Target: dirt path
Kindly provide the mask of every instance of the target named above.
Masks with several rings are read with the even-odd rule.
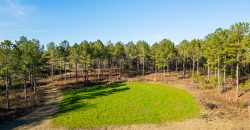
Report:
[[[210,122],[206,122],[205,120],[199,119],[190,119],[192,120],[180,121],[182,122],[177,122],[162,124],[147,124],[137,125],[119,126],[110,127],[102,128],[99,129],[115,130],[208,130],[231,130],[249,130],[250,128],[250,120],[242,122],[243,121],[232,121],[222,120],[215,122],[216,121]]]
[[[45,93],[46,102],[45,103],[43,106],[37,108],[29,114],[22,117],[14,120],[12,121],[6,122],[0,125],[0,129],[4,130],[15,129],[25,130],[30,129],[35,129],[39,130],[44,129],[44,130],[50,127],[49,122],[50,122],[50,118],[56,113],[59,107],[59,104],[62,98],[61,93],[59,89],[59,87],[54,87],[58,85],[47,84],[49,85],[39,87],[39,89],[44,91]]]

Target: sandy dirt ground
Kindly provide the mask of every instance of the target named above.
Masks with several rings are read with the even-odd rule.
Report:
[[[237,107],[233,104],[230,104],[211,94],[211,92],[203,89],[198,89],[193,87],[189,81],[177,79],[175,75],[169,77],[170,81],[165,81],[169,84],[172,84],[178,88],[185,89],[194,95],[197,99],[200,104],[202,113],[201,117],[195,119],[191,119],[175,122],[166,123],[160,124],[139,124],[119,126],[110,126],[104,127],[92,128],[90,129],[113,130],[174,130],[199,130],[208,129],[225,130],[230,129],[250,130],[250,107]],[[44,105],[36,109],[29,114],[25,116],[12,121],[6,122],[0,125],[0,129],[3,130],[15,129],[26,130],[30,129],[33,130],[64,130],[67,128],[55,128],[51,127],[51,120],[52,116],[56,113],[59,108],[60,102],[62,100],[61,89],[60,91],[61,86],[70,83],[66,81],[62,82],[61,81],[55,83],[40,87],[39,89],[43,89],[46,93],[46,97],[47,101]],[[131,79],[129,81],[135,81],[137,80]]]

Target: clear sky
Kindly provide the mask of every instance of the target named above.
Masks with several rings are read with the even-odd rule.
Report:
[[[151,44],[154,42],[158,42],[164,38],[170,39],[177,44],[184,39],[190,40],[194,38],[202,38],[207,34],[213,31],[218,27],[227,28],[236,22],[250,22],[250,0],[0,0],[0,41],[7,39],[12,40],[16,40],[21,36],[25,36],[30,39],[34,38],[39,39],[42,44],[46,44],[52,41],[57,43],[63,40],[68,40],[71,44],[85,40],[93,41],[99,39],[105,43],[110,40],[113,42],[120,41],[125,43],[129,41],[145,40]]]

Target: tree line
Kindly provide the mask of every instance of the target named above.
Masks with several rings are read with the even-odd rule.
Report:
[[[112,81],[114,72],[118,78],[123,77],[126,73],[127,77],[140,75],[144,76],[145,74],[162,72],[164,76],[164,80],[166,80],[165,74],[171,71],[177,71],[182,72],[182,79],[188,78],[187,74],[189,71],[193,82],[197,76],[206,75],[206,83],[209,84],[212,76],[217,80],[218,94],[222,93],[225,89],[226,77],[231,77],[235,80],[236,88],[236,97],[238,97],[239,86],[241,77],[244,77],[250,73],[250,42],[249,23],[240,22],[233,24],[230,28],[226,29],[219,28],[202,39],[184,40],[177,45],[168,39],[163,39],[162,41],[150,44],[143,40],[138,41],[135,43],[131,41],[125,44],[121,42],[112,43],[111,40],[105,44],[100,39],[93,42],[85,40],[78,44],[76,43],[71,46],[68,41],[64,40],[57,45],[53,42],[48,43],[46,49],[40,44],[39,40],[35,39],[30,40],[25,37],[20,37],[20,39],[14,42],[7,40],[2,41],[0,45],[0,83],[2,87],[5,87],[6,105],[7,110],[9,107],[9,88],[17,84],[23,87],[24,93],[24,100],[26,100],[27,94],[27,87],[32,88],[34,94],[36,94],[37,80],[43,78],[50,76],[53,83],[55,75],[59,75],[65,79],[69,78],[65,75],[70,73],[70,78],[72,71],[75,76],[76,84],[79,83],[79,72],[86,84],[89,80],[89,73],[96,73],[98,83],[101,80],[104,72],[108,73],[108,80]]]

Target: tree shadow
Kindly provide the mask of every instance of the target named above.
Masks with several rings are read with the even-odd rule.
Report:
[[[244,91],[240,93],[238,97],[240,97],[244,95],[249,92],[250,92],[250,89],[248,89],[244,90]]]
[[[29,109],[29,113],[26,113],[25,116],[19,118],[14,120],[6,121],[0,121],[0,129],[7,129],[5,130],[14,129],[18,129],[19,127],[32,128],[32,127],[42,123],[44,120],[49,119],[61,113],[61,114],[66,112],[75,111],[79,110],[82,111],[96,107],[96,105],[85,102],[85,100],[92,99],[99,97],[106,96],[116,93],[128,90],[130,88],[121,86],[127,85],[121,82],[119,83],[117,82],[112,84],[104,85],[99,85],[101,84],[105,84],[108,82],[104,80],[100,82],[91,81],[87,82],[87,84],[86,85],[84,81],[80,82],[79,81],[77,87],[75,83],[69,83],[64,84],[63,82],[59,84],[57,84],[58,80],[59,79],[55,79],[57,82],[56,81],[52,87],[52,88],[56,88],[58,91],[55,90],[50,88],[45,87],[37,87],[42,91],[49,91],[49,93],[45,93],[44,95],[47,99],[43,106],[34,107],[34,109],[30,110]],[[61,98],[59,91],[61,90],[68,90],[64,93],[71,91],[71,93],[68,93],[71,98],[65,98],[66,101],[61,103],[59,102],[60,96]],[[40,82],[36,85],[38,86],[42,85],[46,85],[47,83]],[[84,92],[86,94],[80,94]],[[61,105],[61,109],[57,109],[60,107]]]
[[[74,89],[68,90],[64,92],[64,98],[61,104],[60,103],[60,108],[56,116],[59,116],[64,113],[78,110],[83,111],[92,108],[96,107],[96,105],[94,104],[86,103],[85,100],[94,99],[99,97],[108,96],[117,93],[125,91],[130,89],[127,87],[122,87],[126,85],[125,83],[115,83],[113,84],[101,85],[85,87],[86,88]]]

